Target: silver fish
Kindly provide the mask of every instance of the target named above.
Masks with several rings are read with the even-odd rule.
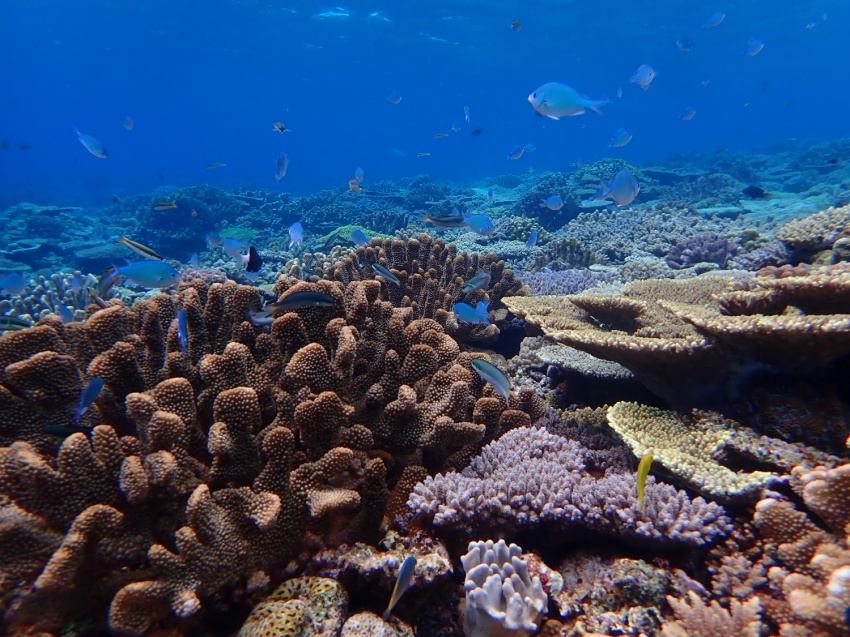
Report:
[[[397,286],[401,286],[399,279],[394,275],[385,267],[379,264],[375,263],[370,267],[380,275]]]
[[[413,555],[409,555],[404,561],[399,569],[396,583],[390,600],[388,606],[383,615],[383,620],[387,621],[392,611],[404,593],[409,587],[413,578],[417,561]]]
[[[491,363],[482,359],[473,359],[472,366],[482,379],[491,383],[498,393],[504,397],[508,402],[511,385],[509,378],[497,367]]]

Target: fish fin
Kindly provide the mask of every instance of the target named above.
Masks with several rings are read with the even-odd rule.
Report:
[[[601,107],[610,103],[611,100],[605,99],[603,100],[589,100],[586,106],[591,110],[599,115],[604,115],[604,113],[601,109]]]
[[[554,116],[554,115],[549,114],[545,116],[551,119],[556,120],[556,121],[560,119],[558,116]]]

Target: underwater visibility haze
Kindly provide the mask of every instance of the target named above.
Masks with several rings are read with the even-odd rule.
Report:
[[[847,117],[850,2],[668,0],[355,2],[9,0],[0,7],[0,425],[0,634],[68,636],[433,636],[834,637],[850,635],[850,130]]]

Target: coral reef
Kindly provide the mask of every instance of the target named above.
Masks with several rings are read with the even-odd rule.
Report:
[[[470,542],[467,553],[460,558],[466,574],[464,585],[466,600],[464,619],[464,630],[466,637],[487,637],[494,635],[525,637],[535,634],[544,616],[549,601],[538,576],[530,577],[527,561],[522,559],[522,549],[515,544],[507,545],[504,540],[495,541]]]
[[[381,299],[390,301],[397,306],[409,308],[411,315],[418,319],[434,319],[457,341],[479,341],[496,339],[506,316],[502,302],[503,297],[530,292],[494,253],[484,255],[459,253],[453,244],[448,245],[425,234],[420,234],[418,238],[406,241],[373,239],[369,245],[360,248],[325,271],[325,278],[348,285],[355,281],[373,280],[376,274],[370,265],[379,264],[389,269],[399,280],[399,286],[387,281],[378,288]],[[494,313],[495,324],[490,326],[457,324],[451,307],[460,300],[472,306],[483,300],[487,302],[490,311]],[[479,291],[462,293],[463,284],[480,271],[490,272],[491,279],[487,287]]]
[[[282,314],[269,328],[256,328],[241,319],[247,309],[261,304],[258,290],[230,282],[210,285],[199,279],[181,285],[178,296],[156,295],[128,309],[118,303],[102,310],[92,307],[86,322],[63,325],[53,317],[0,339],[3,392],[0,415],[5,424],[0,460],[0,488],[14,524],[3,529],[4,537],[33,537],[34,551],[4,579],[3,595],[25,590],[30,594],[15,599],[7,619],[13,626],[32,622],[48,629],[87,612],[89,620],[106,621],[114,633],[137,635],[158,624],[189,620],[201,612],[208,595],[235,587],[260,572],[272,574],[297,554],[307,528],[329,545],[360,539],[375,541],[395,481],[404,466],[464,466],[488,434],[540,416],[530,397],[515,396],[509,409],[471,369],[472,355],[459,353],[457,344],[432,319],[413,319],[409,310],[379,299],[380,283],[371,281],[305,283],[282,277],[276,287],[281,296],[309,289],[331,295],[335,306]],[[84,379],[102,377],[106,387],[80,423],[91,428],[90,436],[74,432],[58,447],[44,427],[71,425]],[[187,355],[181,354],[175,318],[180,307],[187,312],[188,335]],[[70,609],[58,602],[73,593],[89,595],[91,605]],[[46,597],[58,600],[44,611]]]
[[[701,498],[691,499],[684,492],[652,479],[648,480],[644,505],[639,503],[635,488],[635,475],[629,468],[616,462],[616,456],[587,448],[577,440],[560,437],[545,430],[523,427],[510,431],[485,447],[466,469],[459,473],[438,474],[417,485],[408,500],[413,522],[430,524],[438,534],[470,536],[487,531],[510,539],[520,532],[542,527],[547,530],[551,543],[553,536],[574,539],[584,530],[634,541],[669,541],[693,545],[708,543],[725,535],[732,528],[722,508]]]

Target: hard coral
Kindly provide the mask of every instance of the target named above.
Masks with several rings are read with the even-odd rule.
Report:
[[[400,286],[386,281],[380,288],[380,298],[391,302],[397,307],[408,307],[414,318],[433,318],[453,337],[458,341],[492,339],[497,336],[504,318],[502,298],[510,295],[528,293],[520,281],[495,254],[484,255],[459,253],[453,244],[446,246],[442,240],[421,233],[418,238],[406,241],[373,239],[367,246],[358,248],[353,255],[330,267],[325,273],[325,278],[347,284],[353,281],[372,280],[376,276],[371,264],[379,264],[389,269],[400,280]],[[495,313],[496,325],[488,327],[481,325],[469,326],[457,325],[451,307],[460,300],[473,306],[482,300],[486,301],[490,310]],[[463,284],[482,270],[491,274],[491,281],[484,290],[464,294],[461,290]]]
[[[177,296],[156,295],[128,309],[120,305],[91,310],[87,322],[64,325],[54,320],[0,338],[0,412],[6,424],[0,458],[0,504],[11,524],[0,527],[3,539],[22,538],[34,549],[4,567],[3,592],[28,591],[10,606],[8,625],[53,629],[78,616],[108,622],[112,632],[135,636],[162,624],[175,624],[203,616],[205,600],[216,593],[225,597],[261,572],[275,575],[298,551],[309,527],[316,542],[376,541],[393,487],[406,465],[421,465],[433,471],[466,464],[486,436],[540,417],[539,404],[521,392],[504,405],[471,369],[471,354],[461,354],[456,342],[432,319],[415,319],[409,309],[379,298],[380,283],[369,281],[303,283],[284,278],[276,286],[280,296],[303,290],[321,291],[334,299],[333,307],[305,308],[279,316],[270,328],[258,328],[243,320],[246,310],[261,303],[257,289],[228,282],[209,285],[200,279],[182,285]],[[68,437],[57,451],[44,426],[71,424],[83,381],[96,376],[106,385],[82,423],[94,426],[89,437],[79,432]],[[181,307],[188,314],[188,349],[183,355],[174,319]],[[90,604],[65,604],[72,594],[88,595]],[[476,405],[488,404],[486,415]]]
[[[496,529],[503,537],[513,537],[522,531],[545,528],[563,536],[583,529],[633,540],[669,540],[699,546],[727,533],[730,527],[721,507],[698,498],[692,500],[683,492],[651,479],[647,485],[645,506],[641,506],[636,495],[634,472],[614,464],[605,468],[595,453],[577,441],[559,437],[544,430],[525,427],[510,431],[484,448],[481,454],[463,472],[440,474],[417,485],[407,502],[414,520],[432,525],[438,533],[468,537],[486,530],[491,533]],[[592,465],[601,475],[593,477],[587,469]]]

